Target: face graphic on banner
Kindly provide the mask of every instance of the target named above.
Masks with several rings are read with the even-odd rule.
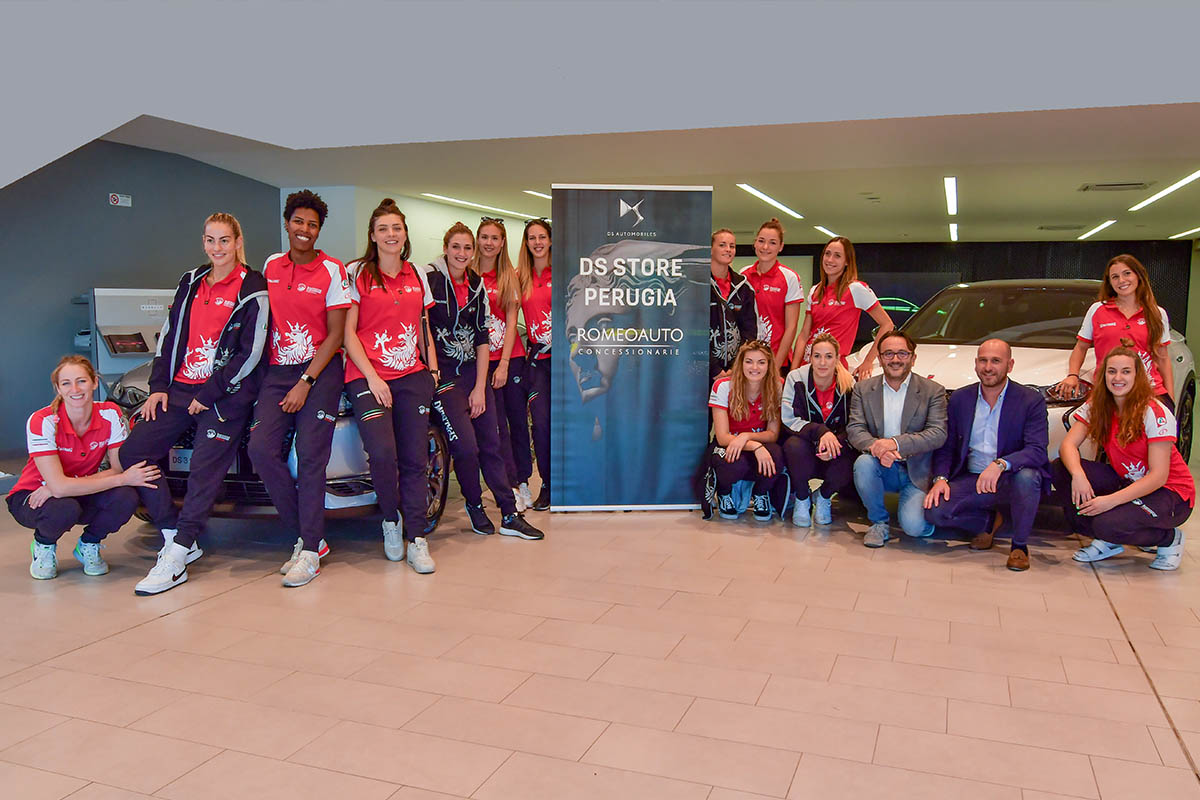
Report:
[[[690,282],[687,278],[672,278],[661,276],[616,276],[610,272],[604,275],[586,274],[576,275],[568,284],[566,309],[568,338],[572,344],[570,366],[583,402],[587,403],[608,392],[611,387],[621,359],[621,346],[578,341],[578,329],[620,330],[640,327],[641,306],[584,303],[585,291],[590,288],[672,289],[678,299]],[[611,264],[617,259],[674,259],[689,251],[698,250],[693,246],[675,243],[623,240],[599,246],[590,254],[591,260],[604,259]],[[701,257],[683,259],[683,273],[708,276],[709,259],[706,253]],[[670,346],[670,342],[654,342],[646,346]]]

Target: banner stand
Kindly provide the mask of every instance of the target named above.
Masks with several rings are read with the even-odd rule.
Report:
[[[553,310],[551,405],[551,511],[682,510],[699,508],[693,480],[708,439],[708,369],[710,254],[712,187],[554,184],[552,188],[553,250],[552,260]]]

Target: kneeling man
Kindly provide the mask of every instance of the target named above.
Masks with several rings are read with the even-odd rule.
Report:
[[[942,445],[946,437],[946,400],[944,387],[934,381],[911,373],[916,357],[914,340],[904,331],[894,330],[884,335],[877,343],[884,375],[871,377],[857,383],[852,391],[846,438],[861,454],[853,464],[854,484],[867,510],[871,524],[863,540],[867,547],[882,547],[890,537],[889,515],[884,503],[884,491],[899,492],[898,516],[901,527],[908,536],[923,537],[933,534],[934,527],[925,520],[922,501],[929,488],[932,452]]]
[[[1000,339],[989,339],[979,346],[974,367],[980,382],[955,391],[948,402],[948,437],[933,457],[934,480],[924,502],[928,521],[939,527],[951,527],[977,534],[971,544],[972,549],[989,549],[992,545],[991,514],[1000,506],[1007,507],[1012,526],[1012,545],[1007,567],[1018,572],[1029,568],[1027,541],[1041,497],[1049,492],[1051,481],[1047,452],[1048,438],[1047,408],[1040,393],[1007,378],[1014,365],[1011,347]]]

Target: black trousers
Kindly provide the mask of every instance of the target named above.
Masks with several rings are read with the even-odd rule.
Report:
[[[728,494],[732,489],[733,484],[742,480],[754,480],[754,494],[768,493],[782,475],[784,468],[784,459],[782,450],[777,443],[762,443],[772,457],[775,464],[775,474],[769,477],[760,474],[756,454],[744,450],[740,457],[731,463],[725,460],[725,449],[714,443],[710,448],[709,463],[714,468],[716,475],[717,490],[719,494]]]
[[[511,488],[529,480],[533,467],[529,430],[527,362],[524,357],[510,359],[507,383],[498,391],[493,391],[495,398],[496,416],[501,454],[504,460]],[[498,364],[498,360],[491,360],[488,371],[489,387]]]
[[[550,388],[551,382],[551,357],[531,360],[528,365],[529,403],[534,450],[536,457],[539,476],[544,487],[549,487],[551,480]]]
[[[445,432],[454,467],[464,498],[469,505],[478,506],[482,501],[482,491],[479,478],[481,469],[488,487],[492,492],[502,513],[506,516],[516,512],[515,502],[501,450],[494,393],[489,383],[485,388],[485,411],[473,420],[470,416],[469,394],[474,390],[476,380],[475,363],[469,362],[463,367],[468,371],[451,379],[437,388],[433,403],[436,419]]]
[[[254,411],[248,450],[254,469],[262,480],[282,522],[301,536],[304,549],[316,551],[324,534],[326,468],[329,460],[338,407],[344,385],[343,363],[339,354],[322,370],[300,410],[293,413],[286,412],[279,406],[285,395],[295,386],[310,363],[268,366]],[[286,436],[294,427],[298,474],[292,478],[283,446]]]
[[[926,520],[936,526],[961,530],[974,534],[986,531],[992,519],[992,514],[998,506],[1007,508],[1011,519],[1011,538],[1013,546],[1024,547],[1032,530],[1038,506],[1042,500],[1043,474],[1031,468],[1023,468],[1013,472],[1004,472],[999,477],[995,493],[979,493],[975,490],[979,474],[963,473],[949,479],[950,496],[934,507],[925,510]]]
[[[817,444],[802,433],[789,436],[783,443],[782,449],[792,483],[792,490],[799,501],[810,497],[809,480],[819,477],[823,482],[819,492],[826,500],[851,485],[853,481],[853,464],[859,453],[850,446],[844,436],[838,436],[842,449],[837,457],[828,461],[818,458],[816,451]]]
[[[386,521],[403,521],[404,539],[410,542],[423,535],[428,508],[427,497],[427,470],[429,455],[429,414],[434,388],[432,375],[424,369],[386,382],[392,394],[392,407],[388,409],[380,406],[370,391],[365,378],[354,379],[346,386],[368,457],[369,467],[379,506]]]
[[[61,498],[50,498],[36,510],[28,506],[28,499],[32,492],[27,490],[18,491],[8,496],[7,501],[10,512],[16,521],[24,527],[33,529],[35,541],[44,545],[52,545],[78,523],[86,526],[80,540],[89,543],[98,543],[108,535],[117,531],[131,518],[138,505],[138,494],[134,488],[122,486],[93,494]]]
[[[142,460],[159,465],[166,472],[164,461],[172,446],[193,423],[196,427],[186,494],[181,509],[175,509],[165,477],[153,488],[138,488],[138,493],[155,525],[162,529],[177,529],[175,543],[190,547],[204,528],[214,503],[220,494],[224,478],[233,462],[253,406],[253,398],[237,396],[224,398],[206,411],[194,416],[188,414],[188,408],[201,386],[176,382],[169,387],[167,410],[159,409],[154,420],[143,420],[134,425],[120,451],[122,465],[133,465]]]
[[[1115,544],[1142,546],[1163,546],[1172,544],[1175,528],[1183,524],[1191,514],[1192,509],[1179,495],[1166,487],[1162,487],[1147,495],[1094,516],[1081,515],[1075,508],[1071,495],[1071,476],[1060,459],[1053,462],[1052,467],[1055,498],[1062,506],[1071,528],[1085,535]],[[1125,487],[1130,483],[1108,465],[1088,460],[1081,460],[1081,465],[1096,495],[1108,495]]]

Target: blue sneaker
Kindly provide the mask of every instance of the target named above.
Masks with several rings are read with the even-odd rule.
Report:
[[[733,499],[732,495],[728,494],[718,495],[718,511],[720,516],[725,519],[734,520],[739,516],[738,511]]]
[[[814,519],[817,525],[828,525],[832,523],[831,502],[831,498],[827,498],[818,492],[814,497]]]
[[[772,509],[769,495],[765,494],[754,494],[752,500],[752,506],[755,519],[763,522],[770,521],[772,517]]]
[[[800,498],[795,499],[792,512],[792,524],[798,527],[807,528],[811,526],[812,522],[811,510],[812,500],[811,496],[801,500]]]

